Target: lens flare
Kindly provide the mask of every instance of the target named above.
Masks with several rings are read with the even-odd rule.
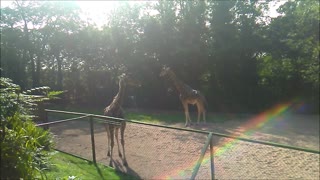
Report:
[[[242,126],[243,128],[239,130],[241,135],[237,134],[231,134],[231,136],[239,137],[243,137],[253,135],[257,129],[261,128],[272,121],[277,120],[281,120],[281,116],[292,111],[298,110],[304,107],[304,103],[299,101],[300,100],[296,99],[289,102],[279,104],[265,111],[250,119],[244,124]],[[166,172],[166,175],[162,176],[153,177],[152,179],[174,179],[178,177],[183,177],[187,172],[191,172],[196,165],[199,157],[191,160],[178,168],[173,170],[170,172]],[[239,140],[235,139],[228,138],[217,145],[216,144],[213,151],[215,157],[220,156],[229,150],[234,147]],[[210,161],[210,154],[211,153],[207,152],[204,158],[202,163],[205,164]],[[220,167],[215,166],[216,170],[223,171]]]

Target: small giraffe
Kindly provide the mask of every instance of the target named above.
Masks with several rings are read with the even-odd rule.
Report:
[[[179,79],[177,77],[173,71],[168,67],[163,67],[161,73],[160,72],[160,77],[165,77],[171,81],[174,85],[180,96],[179,96],[183,106],[185,114],[186,120],[185,126],[188,126],[191,121],[189,113],[188,105],[191,104],[193,105],[196,104],[198,112],[198,118],[197,123],[199,123],[201,113],[203,114],[203,118],[204,122],[206,122],[205,115],[206,111],[205,106],[207,103],[204,96],[200,93],[200,91],[192,89],[191,87],[184,83]]]
[[[140,82],[131,78],[127,75],[126,74],[122,74],[119,78],[120,78],[119,83],[119,90],[117,94],[114,98],[111,104],[104,109],[104,115],[107,116],[115,117],[120,118],[124,118],[124,115],[122,107],[121,108],[124,97],[126,88],[127,85],[136,86],[140,86]],[[120,125],[118,125],[111,123],[105,123],[105,127],[108,135],[108,151],[107,156],[110,156],[110,161],[109,166],[113,166],[112,161],[113,163],[113,158],[114,136],[115,136],[117,141],[118,149],[119,156],[122,157],[122,155],[119,147],[119,143],[118,134],[120,128],[121,137],[121,141],[123,152],[123,163],[126,167],[127,166],[126,155],[125,157],[124,138],[124,133],[126,126],[126,122],[121,120]],[[110,152],[110,148],[111,146],[111,150]]]

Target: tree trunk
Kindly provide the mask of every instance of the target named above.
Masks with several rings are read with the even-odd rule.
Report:
[[[63,86],[62,80],[63,82],[62,67],[62,60],[59,55],[61,53],[56,53],[55,55],[57,62],[58,69],[57,76],[57,88],[58,90],[62,90]]]
[[[32,83],[32,87],[37,87],[37,84],[35,82],[35,78],[36,74],[35,69],[35,64],[33,52],[32,54],[30,50],[29,53],[29,54],[31,66],[31,71]]]
[[[41,64],[41,57],[42,57],[39,53],[36,60],[36,65],[35,76],[33,80],[35,85],[38,86],[40,86],[40,74],[41,66],[40,68]]]

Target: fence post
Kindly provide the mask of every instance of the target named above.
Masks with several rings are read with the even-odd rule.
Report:
[[[210,140],[210,155],[211,169],[211,179],[214,180],[215,179],[214,164],[214,159],[213,144],[213,135]]]
[[[196,165],[193,170],[192,175],[190,179],[193,179],[191,180],[195,179],[196,176],[198,172],[204,157],[205,153],[206,152],[209,145],[211,141],[212,137],[212,132],[210,132],[207,138],[207,140],[201,151],[201,153]]]
[[[89,116],[90,122],[90,127],[91,137],[92,151],[93,160],[94,164],[96,164],[96,160],[95,147],[94,132],[93,120],[92,116]]]
[[[44,123],[48,123],[48,113],[45,109],[44,122]],[[50,129],[49,128],[49,125],[45,125],[44,128],[46,130]]]

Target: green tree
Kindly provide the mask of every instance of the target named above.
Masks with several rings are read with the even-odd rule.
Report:
[[[265,5],[257,1],[214,1],[209,3],[209,16],[210,28],[208,41],[209,49],[209,68],[210,66],[209,80],[211,85],[208,91],[216,93],[209,94],[209,99],[215,99],[221,107],[215,107],[219,108],[235,109],[247,111],[247,110],[256,108],[256,98],[258,95],[258,78],[256,60],[258,54],[259,54],[264,43],[262,36],[264,23],[260,21],[264,9],[261,6]]]
[[[25,91],[22,94],[20,87],[14,83],[9,79],[1,77],[0,81],[1,93],[0,99],[1,107],[1,128],[0,132],[1,154],[1,179],[17,179],[21,178],[26,179],[34,179],[37,173],[43,174],[43,170],[48,167],[48,159],[49,155],[48,150],[50,150],[53,145],[52,136],[49,132],[35,126],[31,119],[32,115],[31,112],[35,107],[35,103],[42,100],[31,95],[27,95]],[[43,89],[48,90],[45,87]]]
[[[1,8],[1,61],[2,73],[24,88],[45,85],[70,92],[66,95],[70,101],[88,104],[105,105],[106,101],[100,97],[112,98],[117,90],[116,77],[125,70],[143,79],[145,86],[137,91],[137,99],[145,107],[163,108],[168,107],[177,108],[180,103],[177,98],[171,98],[158,75],[163,64],[173,68],[179,77],[189,85],[204,92],[212,110],[221,111],[254,111],[296,96],[302,96],[316,104],[319,90],[319,32],[318,1],[287,1],[279,10],[281,16],[274,18],[266,17],[269,0],[264,2],[260,1],[180,1],[162,1],[139,3],[119,2],[117,7],[105,18],[106,25],[98,29],[91,21],[83,22],[80,17],[81,12],[75,3],[47,2],[32,2],[16,1],[13,8]]]
[[[63,63],[64,57],[62,51],[67,44],[69,34],[81,28],[81,23],[78,14],[79,9],[72,3],[35,2],[27,1],[13,1],[13,8],[7,7],[2,9],[0,18],[4,20],[1,23],[2,32],[1,49],[2,53],[1,58],[4,75],[11,78],[22,86],[23,89],[37,86],[47,81],[47,79],[41,81],[41,77],[45,77],[47,76],[40,76],[40,72],[45,68],[51,68],[54,73],[48,76],[47,77],[55,77],[54,82],[59,90],[62,88],[63,74]],[[10,70],[16,69],[18,73],[12,73],[13,71],[7,71]]]
[[[1,9],[1,69],[2,67],[1,74],[2,74],[12,78],[16,83],[20,84],[24,87],[26,80],[24,73],[26,68],[21,64],[25,64],[25,60],[22,56],[23,46],[23,31],[16,27],[20,19],[18,14],[17,9],[12,9],[7,7]]]
[[[319,104],[319,21],[319,2],[315,1],[288,1],[279,8],[278,10],[282,15],[272,20],[267,32],[269,37],[269,47],[260,59],[259,68],[261,79],[261,84],[265,86],[279,99],[291,99],[295,97],[299,97],[316,105]]]

